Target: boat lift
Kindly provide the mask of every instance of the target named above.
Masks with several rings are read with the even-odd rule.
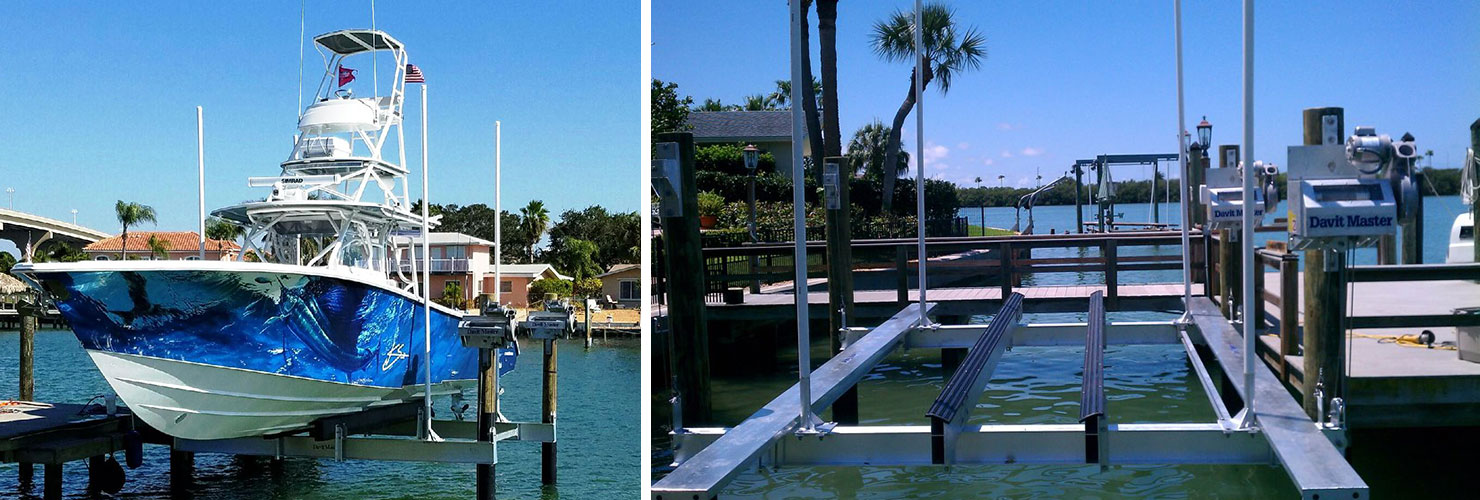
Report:
[[[1152,464],[1277,464],[1283,466],[1304,499],[1367,498],[1367,486],[1344,459],[1345,437],[1341,427],[1313,423],[1270,371],[1254,367],[1253,338],[1235,331],[1208,298],[1187,296],[1185,316],[1173,322],[1108,322],[1102,295],[1093,294],[1086,305],[1087,323],[1022,324],[1023,295],[1012,293],[987,325],[941,325],[928,317],[937,304],[927,301],[926,259],[920,259],[919,299],[874,328],[841,327],[842,349],[815,371],[810,367],[807,301],[800,292],[797,299],[798,382],[734,428],[685,428],[675,400],[673,440],[675,469],[652,486],[651,498],[659,500],[696,500],[717,498],[738,474],[758,467],[995,464],[1133,465]],[[969,424],[970,413],[992,377],[996,365],[1012,346],[1082,346],[1085,352],[1079,424]],[[1216,417],[1212,422],[1109,424],[1110,408],[1104,390],[1106,346],[1135,344],[1181,345]],[[899,348],[970,349],[926,412],[930,425],[841,425],[820,422],[816,416],[850,390],[891,353]],[[1228,384],[1235,394],[1220,394],[1199,351],[1209,351],[1225,374],[1243,374],[1243,384]],[[791,4],[792,76],[799,74],[801,1]],[[797,282],[806,281],[802,210],[796,210]],[[917,88],[917,132],[923,134],[923,94]],[[1252,3],[1245,2],[1244,18],[1246,37],[1252,34]],[[800,112],[793,109],[793,138],[803,140]],[[1252,74],[1251,36],[1245,40],[1245,73]],[[1143,155],[1147,161],[1184,161],[1181,155]],[[1176,10],[1180,100],[1180,1]],[[803,206],[799,177],[793,187],[794,205]],[[1126,158],[1101,157],[1094,164],[1124,163]],[[1243,413],[1233,414],[1223,400],[1241,403]],[[1246,119],[1246,142],[1251,142],[1252,119]],[[1101,228],[1112,228],[1101,207]],[[924,230],[919,233],[920,256],[924,256]],[[922,3],[917,0],[914,10],[918,26]],[[799,165],[801,147],[792,154]],[[923,45],[916,30],[916,51]]]
[[[1115,222],[1118,217],[1114,210],[1114,184],[1110,172],[1111,167],[1152,165],[1153,170],[1151,191],[1155,200],[1155,179],[1162,163],[1175,164],[1180,160],[1179,154],[1171,153],[1161,154],[1121,154],[1099,155],[1092,159],[1077,160],[1072,167],[1072,172],[1075,178],[1076,229],[1084,233],[1088,228],[1095,232],[1104,232],[1113,231],[1122,226],[1145,229],[1168,229],[1172,224],[1159,222],[1159,207],[1153,202],[1153,222]],[[1087,170],[1096,175],[1089,202],[1096,206],[1095,221],[1087,223],[1083,220],[1082,178]]]
[[[500,386],[495,352],[499,349],[516,348],[512,311],[491,305],[482,315],[465,317],[458,326],[464,347],[479,349],[478,406],[471,420],[464,420],[463,415],[468,409],[460,394],[454,394],[449,411],[456,419],[429,419],[425,412],[428,407],[420,398],[352,413],[317,419],[307,428],[267,436],[214,440],[196,440],[173,438],[156,432],[153,441],[172,446],[171,463],[172,477],[188,478],[193,462],[190,453],[215,453],[283,458],[296,457],[342,460],[351,459],[477,464],[478,498],[494,498],[494,467],[498,462],[497,444],[504,441],[555,444],[556,440],[556,422],[512,422],[503,417],[499,410]],[[537,338],[553,338],[564,324],[547,331],[535,325],[521,325],[538,333]],[[440,440],[428,440],[427,422],[432,423]],[[544,462],[553,467],[551,457]]]

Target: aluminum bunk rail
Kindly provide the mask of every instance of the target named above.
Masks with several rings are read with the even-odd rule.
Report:
[[[988,325],[926,413],[931,419],[931,459],[933,464],[950,464],[955,462],[956,442],[970,417],[972,405],[980,396],[1012,338],[1012,331],[1016,328],[1022,314],[1023,294],[1013,293]]]
[[[1106,440],[1108,431],[1107,404],[1104,387],[1104,362],[1106,343],[1106,319],[1103,293],[1096,291],[1089,297],[1088,318],[1086,329],[1083,377],[1081,392],[1081,407],[1079,420],[1085,427],[1085,459],[1087,463],[1107,464],[1108,450]]]

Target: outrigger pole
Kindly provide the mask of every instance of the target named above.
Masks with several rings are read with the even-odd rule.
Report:
[[[422,251],[422,282],[420,287],[423,300],[424,325],[424,356],[423,361],[425,377],[424,384],[424,423],[426,432],[424,438],[429,441],[442,441],[432,428],[432,370],[430,322],[431,312],[430,286],[429,215],[428,135],[427,102],[427,85],[423,82],[421,86],[421,100],[422,110],[421,114],[422,156],[423,175],[421,213],[423,220],[421,228]]]
[[[493,251],[494,259],[493,265],[495,281],[493,295],[495,305],[501,305],[501,189],[501,121],[495,121],[495,158],[494,225],[494,247]]]
[[[204,172],[203,149],[203,108],[197,105],[197,124],[198,178],[199,224],[199,256],[200,260],[205,260],[206,236],[206,229],[205,224],[206,216],[204,198]]]

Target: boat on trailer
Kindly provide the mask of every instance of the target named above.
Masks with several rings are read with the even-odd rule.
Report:
[[[325,72],[314,101],[301,112],[295,146],[276,177],[250,177],[249,186],[272,189],[265,199],[217,209],[212,214],[246,229],[245,246],[236,261],[166,261],[132,260],[18,264],[13,271],[46,292],[114,391],[146,424],[173,437],[201,440],[257,436],[301,429],[317,419],[423,398],[429,374],[432,395],[458,393],[477,384],[478,354],[460,343],[458,328],[463,313],[435,303],[425,304],[409,235],[434,222],[410,211],[401,127],[408,63],[404,45],[380,30],[340,30],[313,39],[325,56]],[[395,62],[387,96],[356,97],[348,86],[355,74],[342,68],[350,58],[373,64],[368,58],[388,54]],[[500,348],[497,358],[500,373],[513,369],[516,351]],[[396,142],[399,161],[389,161],[382,156],[389,141]],[[431,314],[429,332],[423,328],[426,310]]]

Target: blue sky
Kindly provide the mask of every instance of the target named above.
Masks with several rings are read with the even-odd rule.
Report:
[[[987,36],[988,56],[980,70],[959,75],[947,97],[930,90],[926,100],[927,174],[966,184],[979,175],[991,186],[1004,174],[1008,185],[1030,185],[1036,168],[1048,181],[1078,159],[1105,153],[1175,153],[1176,107],[1172,1],[1150,2],[952,2],[958,23],[977,27]],[[1480,114],[1480,2],[1259,2],[1255,10],[1255,152],[1258,159],[1284,164],[1286,147],[1301,143],[1301,108],[1324,106],[1345,107],[1347,128],[1368,124],[1393,137],[1414,133],[1421,149],[1433,149],[1438,167],[1459,166],[1469,141],[1468,127]],[[683,94],[735,103],[748,94],[768,92],[789,74],[787,2],[700,2],[653,0],[652,77],[677,83]],[[1188,130],[1207,114],[1216,144],[1235,144],[1242,140],[1241,3],[1186,1],[1183,7],[1184,63]],[[896,9],[912,9],[913,1],[840,2],[838,28],[840,118],[844,136],[876,118],[888,123],[908,91],[909,64],[882,63],[868,48],[870,26]],[[906,121],[906,146],[914,152],[914,115]],[[1129,169],[1116,173],[1145,178],[1146,173]],[[814,12],[814,69],[817,62]]]
[[[204,106],[206,130],[206,210],[267,194],[246,186],[246,176],[273,176],[289,153],[296,120],[300,2],[145,2],[5,2],[0,8],[0,98],[7,117],[0,121],[0,186],[15,188],[14,208],[67,221],[75,207],[80,224],[111,232],[119,230],[111,209],[118,198],[152,205],[159,213],[159,229],[183,230],[196,228],[195,105]],[[492,203],[493,120],[503,120],[504,209],[514,210],[532,199],[543,199],[553,215],[597,203],[621,211],[635,210],[643,198],[639,180],[641,94],[639,1],[589,2],[576,7],[540,2],[415,2],[377,1],[376,25],[407,44],[411,62],[421,67],[429,82],[431,198],[435,203]],[[316,33],[371,26],[370,2],[308,2],[304,93],[311,96],[323,67],[310,42]],[[406,139],[413,200],[420,197],[419,88],[408,84]],[[356,87],[357,95],[369,95],[367,85]],[[364,84],[370,68],[358,67]]]

